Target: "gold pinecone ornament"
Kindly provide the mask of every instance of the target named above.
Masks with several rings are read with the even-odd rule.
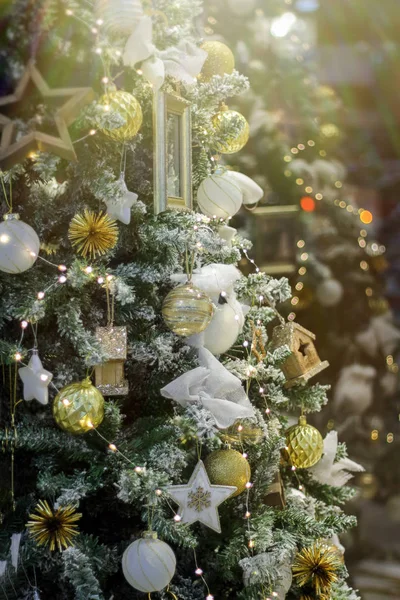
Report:
[[[214,313],[214,306],[211,300],[205,292],[189,283],[175,287],[165,298],[162,307],[162,312],[165,323],[175,334],[185,337],[200,333],[206,329],[210,323]]]
[[[338,573],[344,564],[338,555],[337,550],[326,545],[317,542],[313,546],[302,549],[296,556],[292,566],[293,576],[297,584],[301,587],[306,587],[310,588],[315,592],[315,596],[311,593],[311,598],[317,598],[323,600],[329,597],[330,588],[338,579]],[[304,597],[307,598],[308,591]]]
[[[27,523],[27,529],[38,545],[43,546],[48,546],[51,552],[57,548],[60,551],[73,545],[73,539],[78,533],[76,522],[83,516],[77,512],[73,506],[60,507],[52,510],[47,501],[40,500],[36,506],[34,512],[28,516],[32,519]]]
[[[291,465],[297,468],[309,468],[316,464],[321,458],[324,450],[323,439],[319,431],[314,427],[308,424],[305,416],[300,416],[298,424],[291,427],[286,431],[286,449]]]
[[[206,51],[208,55],[204,63],[199,80],[207,82],[215,75],[223,76],[225,74],[230,74],[233,72],[235,65],[235,61],[234,56],[229,47],[222,43],[217,41],[205,41],[201,46],[202,49]]]
[[[232,449],[216,450],[208,455],[204,462],[205,467],[210,480],[211,484],[215,485],[230,486],[237,486],[237,491],[230,497],[234,497],[242,493],[246,488],[246,484],[250,481],[251,473],[250,465],[240,452]]]
[[[58,426],[65,431],[75,435],[79,435],[96,428],[100,425],[104,417],[104,399],[101,393],[92,383],[89,377],[78,383],[71,384],[63,388],[56,396],[53,403],[53,416]]]
[[[133,138],[138,132],[142,124],[143,116],[141,106],[137,99],[129,93],[121,90],[117,90],[111,87],[110,90],[100,98],[99,103],[103,108],[104,111],[112,111],[118,113],[124,119],[125,124],[120,127],[110,129],[100,128],[103,133],[115,141],[120,142],[126,142]]]
[[[215,144],[215,150],[222,154],[232,154],[240,151],[246,144],[249,138],[250,132],[249,124],[243,115],[237,111],[231,110],[225,105],[222,105],[220,111],[213,116],[212,121],[215,131],[221,141]],[[231,132],[234,128],[234,133]]]

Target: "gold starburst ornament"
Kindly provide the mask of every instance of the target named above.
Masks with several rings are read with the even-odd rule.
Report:
[[[298,552],[292,566],[293,576],[299,586],[304,587],[312,588],[318,598],[329,597],[330,586],[338,580],[338,572],[343,566],[342,559],[338,556],[337,549],[331,547],[317,542],[313,546],[305,548]]]
[[[105,213],[98,213],[85,209],[83,214],[78,214],[73,217],[69,227],[68,236],[72,244],[79,254],[93,259],[104,254],[116,246],[118,239],[118,228],[115,220]]]
[[[51,508],[47,501],[40,500],[36,506],[34,512],[28,516],[32,519],[27,524],[28,531],[38,545],[48,547],[51,552],[57,549],[61,551],[73,545],[73,538],[79,533],[76,522],[80,519],[82,515],[76,512],[75,508],[70,505],[56,509]]]

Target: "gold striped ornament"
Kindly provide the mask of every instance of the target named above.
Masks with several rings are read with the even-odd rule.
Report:
[[[123,555],[122,560],[122,568],[124,576],[130,585],[136,589],[142,592],[148,593],[160,591],[167,587],[174,575],[176,567],[176,557],[169,545],[162,541],[157,539],[157,532],[149,531],[143,534],[143,538],[135,541],[128,546]]]
[[[162,312],[165,323],[175,334],[185,337],[200,333],[206,329],[210,323],[214,313],[214,306],[211,300],[205,292],[189,283],[175,287],[164,299],[162,307]]]

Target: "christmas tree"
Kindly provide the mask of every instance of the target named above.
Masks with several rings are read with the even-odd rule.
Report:
[[[7,16],[8,57],[0,109],[3,133],[0,154],[3,222],[0,229],[1,470],[0,598],[69,599],[179,598],[308,599],[356,600],[358,596],[346,583],[347,574],[338,535],[356,525],[341,507],[354,493],[344,484],[360,467],[348,459],[346,450],[332,431],[325,440],[305,415],[320,411],[327,401],[327,386],[308,381],[329,366],[317,355],[314,333],[281,317],[280,308],[292,297],[288,280],[261,273],[251,257],[251,244],[227,224],[258,188],[250,177],[223,169],[219,156],[239,151],[248,141],[248,123],[242,114],[223,105],[225,100],[248,92],[248,80],[234,69],[233,55],[226,45],[213,41],[201,43],[195,26],[203,19],[200,0],[158,1],[150,5],[122,0],[98,0],[94,12],[83,2],[32,4],[22,0],[14,4]],[[245,278],[236,267],[244,255],[254,270]]]

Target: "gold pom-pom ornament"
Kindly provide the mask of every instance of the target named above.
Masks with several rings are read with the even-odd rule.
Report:
[[[323,439],[319,431],[314,427],[308,424],[305,416],[300,416],[298,424],[291,427],[286,431],[286,449],[291,465],[297,468],[309,468],[316,464],[321,458],[324,450]]]
[[[212,218],[214,217],[224,219],[231,217],[238,212],[242,204],[243,198],[243,194],[237,183],[230,177],[226,171],[219,169],[202,181],[197,192],[197,203],[202,213]]]
[[[34,512],[28,516],[32,519],[27,524],[27,528],[30,534],[39,546],[48,546],[51,552],[57,548],[60,551],[73,545],[73,539],[78,533],[76,522],[80,519],[82,515],[76,511],[73,506],[60,507],[56,509],[52,509],[46,501],[40,500],[36,506]]]
[[[237,111],[231,110],[225,105],[222,105],[221,110],[212,117],[212,122],[215,132],[222,141],[216,143],[215,150],[222,154],[232,154],[241,150],[246,144],[249,138],[250,132],[249,124],[243,115]]]
[[[312,588],[318,598],[329,598],[329,592],[331,587],[338,579],[337,573],[343,567],[343,562],[336,549],[320,543],[317,543],[308,548],[303,548],[296,556],[292,566],[293,576],[299,586],[304,587]]]
[[[99,103],[105,112],[112,111],[118,113],[124,119],[125,124],[119,127],[110,129],[104,128],[99,128],[103,133],[115,141],[120,142],[126,142],[133,138],[138,132],[142,124],[143,116],[141,106],[135,97],[129,93],[124,91],[112,88],[100,98]]]
[[[142,539],[137,540],[130,544],[123,554],[122,561],[122,568],[124,576],[130,585],[136,589],[142,592],[148,593],[160,591],[167,587],[174,575],[176,567],[176,559],[173,551],[167,543],[157,539],[157,533],[150,531],[144,533]]]
[[[72,244],[83,257],[89,256],[90,258],[94,258],[98,255],[103,255],[108,251],[115,247],[118,240],[118,228],[115,220],[110,217],[107,213],[96,213],[85,209],[84,213],[75,215],[71,221],[68,232],[68,236]]]
[[[189,283],[178,286],[171,291],[164,300],[162,307],[162,312],[165,323],[175,334],[185,337],[200,333],[206,329],[210,323],[214,313],[214,306],[211,300],[205,292]]]
[[[92,383],[89,377],[78,383],[71,384],[63,388],[57,395],[54,400],[53,407],[53,416],[58,426],[65,431],[75,435],[79,435],[96,428],[100,425],[104,417],[104,399],[101,393]]]
[[[238,495],[246,489],[246,484],[250,482],[251,474],[251,469],[249,463],[240,452],[232,449],[216,450],[208,455],[204,462],[206,470],[210,480],[213,485],[234,486],[238,489],[232,496],[233,497]]]
[[[205,50],[208,54],[203,66],[200,77],[199,77],[201,81],[208,81],[215,75],[223,76],[225,74],[230,74],[233,72],[235,65],[235,61],[234,56],[229,47],[222,43],[217,41],[206,41],[201,45],[201,49]]]

